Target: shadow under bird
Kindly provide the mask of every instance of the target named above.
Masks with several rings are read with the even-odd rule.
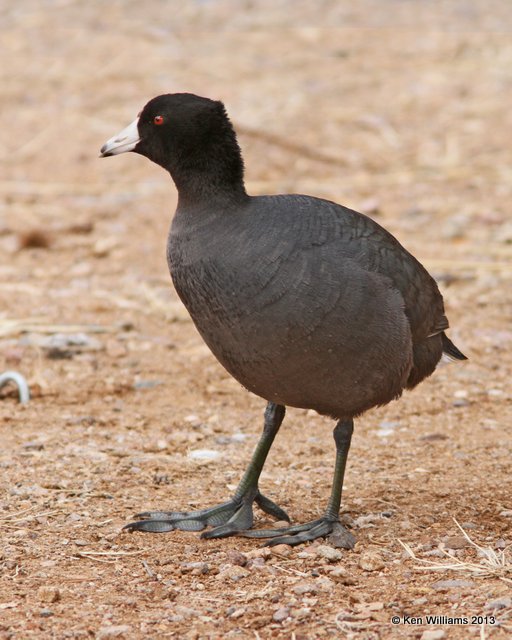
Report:
[[[352,548],[355,537],[339,523],[341,495],[354,418],[372,407],[388,403],[432,374],[443,353],[456,360],[466,359],[444,332],[448,327],[441,294],[429,273],[394,237],[371,218],[327,200],[304,195],[248,196],[244,186],[244,165],[235,132],[222,103],[187,93],[161,95],[149,101],[135,121],[101,147],[103,157],[131,151],[145,156],[169,172],[178,190],[178,204],[168,237],[167,258],[174,286],[202,337],[220,363],[244,387],[267,401],[263,432],[250,463],[233,496],[226,502],[206,509],[188,512],[148,511],[126,526],[131,531],[165,532],[175,529],[195,531],[213,527],[201,535],[209,539],[235,535],[270,539],[267,544],[297,544],[329,535],[336,545]],[[259,478],[267,456],[284,417],[286,406],[312,409],[337,421],[333,431],[336,453],[332,490],[324,514],[314,521],[283,528],[253,530],[253,503],[278,520],[290,521],[284,510],[260,492]]]

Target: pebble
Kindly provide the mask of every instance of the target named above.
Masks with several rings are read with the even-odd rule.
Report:
[[[195,609],[181,605],[177,605],[174,607],[174,611],[180,616],[184,618],[189,618],[198,617],[201,613]]]
[[[39,615],[42,617],[50,617],[54,615],[54,613],[51,609],[45,608],[44,608],[39,611]]]
[[[288,618],[290,615],[290,610],[287,608],[284,607],[277,609],[274,613],[272,617],[275,622],[281,622]]]
[[[312,614],[311,610],[307,608],[301,608],[296,610],[292,613],[293,617],[299,620],[301,620],[310,617]]]
[[[221,455],[219,451],[207,449],[197,449],[189,452],[188,455],[189,458],[195,460],[205,460],[209,461],[218,459]]]
[[[487,602],[485,606],[486,609],[492,609],[492,610],[508,608],[512,606],[512,597],[502,597],[491,601]]]
[[[239,581],[251,574],[250,571],[243,567],[236,565],[221,565],[220,570],[215,579],[220,581],[225,580]]]
[[[506,244],[512,244],[512,222],[506,222],[498,227],[493,235],[494,235],[493,239],[498,242]]]
[[[316,547],[316,554],[319,556],[324,558],[330,562],[336,562],[342,559],[343,556],[341,552],[337,549],[327,545],[320,545]]]
[[[374,197],[370,197],[363,200],[359,205],[359,211],[366,215],[375,216],[382,214],[380,202]]]
[[[445,547],[452,549],[462,549],[468,547],[469,543],[467,539],[463,536],[450,536],[443,540]]]
[[[226,552],[226,560],[229,564],[233,565],[244,566],[247,564],[247,556],[243,553],[235,549],[231,549]]]
[[[319,588],[321,591],[328,592],[332,590],[335,584],[334,581],[327,577],[319,577],[315,582],[315,586]]]
[[[454,579],[452,580],[442,580],[435,582],[430,585],[432,589],[439,591],[446,591],[451,589],[466,588],[474,586],[474,582],[472,581],[460,579]]]
[[[265,567],[265,558],[261,557],[255,557],[257,558],[252,558],[247,561],[246,567],[249,569],[261,569]]]
[[[362,553],[359,559],[359,566],[364,570],[369,572],[378,571],[383,569],[385,565],[381,555],[376,551],[371,550],[367,550]]]
[[[61,598],[61,593],[58,587],[47,585],[43,585],[37,590],[38,599],[43,602],[50,603],[58,602]]]
[[[253,549],[245,553],[246,557],[249,559],[262,558],[265,560],[271,557],[272,553],[270,547],[258,547],[260,548]]]
[[[314,594],[318,593],[318,588],[315,583],[309,582],[304,581],[304,582],[297,583],[293,588],[292,586],[292,591],[297,595]]]
[[[129,625],[108,625],[110,626],[101,627],[98,631],[96,638],[100,640],[107,638],[130,637],[132,629]]]
[[[272,550],[275,554],[287,557],[291,555],[292,550],[289,545],[283,544],[279,544],[272,547]]]
[[[83,547],[88,545],[89,544],[86,540],[82,539],[76,539],[73,541],[76,546],[81,546]]]
[[[113,236],[98,239],[94,245],[92,250],[93,256],[100,258],[108,256],[113,249],[118,246],[119,243],[117,237]]]
[[[181,573],[190,573],[193,575],[205,575],[210,572],[210,568],[207,562],[186,562],[180,564]]]
[[[430,630],[425,630],[422,635],[421,634],[420,640],[441,640],[446,637],[446,633],[444,630],[438,629],[434,629]]]
[[[326,569],[329,573],[329,577],[334,580],[334,581],[343,585],[348,586],[357,584],[356,580],[348,574],[347,570],[343,567],[337,567],[332,568],[327,566]]]

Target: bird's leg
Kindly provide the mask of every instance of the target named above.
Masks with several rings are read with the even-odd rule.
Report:
[[[175,529],[191,531],[199,531],[210,525],[214,528],[202,534],[202,537],[211,538],[227,537],[251,528],[253,524],[253,501],[264,511],[280,520],[290,521],[285,511],[259,491],[258,484],[259,478],[271,446],[283,420],[286,407],[269,402],[266,408],[263,432],[249,464],[232,498],[226,502],[207,509],[188,512],[151,511],[137,514],[139,520],[128,524],[124,528],[132,531],[165,532]]]
[[[272,538],[264,544],[269,546],[280,544],[296,545],[304,542],[331,535],[336,546],[347,548],[353,548],[355,541],[354,536],[342,526],[339,520],[339,514],[345,469],[353,431],[353,420],[341,420],[336,424],[333,434],[336,446],[336,459],[331,494],[324,515],[319,519],[300,525],[277,529],[268,529],[249,531],[242,534],[247,537],[264,538]]]

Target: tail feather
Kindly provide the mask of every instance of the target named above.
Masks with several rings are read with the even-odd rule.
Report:
[[[442,337],[442,343],[443,351],[450,359],[461,360],[466,360],[468,359],[454,344],[443,332]]]

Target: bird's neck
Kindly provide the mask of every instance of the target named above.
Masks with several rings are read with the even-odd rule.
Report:
[[[209,144],[186,155],[182,155],[174,165],[168,168],[178,190],[180,207],[225,205],[234,206],[248,198],[244,183],[244,168],[241,153],[235,138],[217,145],[214,137]]]

